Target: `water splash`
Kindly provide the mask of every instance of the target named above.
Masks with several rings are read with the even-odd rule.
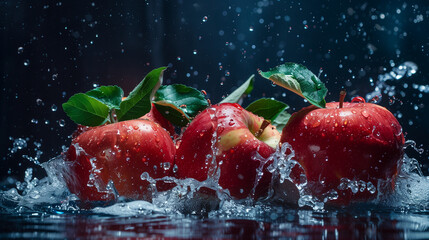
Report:
[[[292,171],[293,167],[300,167],[298,163],[293,160],[294,153],[290,145],[286,143],[266,160],[272,162],[268,169],[273,175],[272,184],[270,188],[270,194],[268,198],[256,201],[248,199],[238,200],[232,199],[227,190],[223,189],[218,185],[216,177],[200,182],[194,179],[177,179],[173,177],[166,177],[158,179],[153,179],[147,174],[142,173],[142,177],[155,185],[156,181],[163,181],[177,184],[174,188],[164,192],[153,191],[151,202],[138,200],[124,203],[124,199],[116,198],[116,203],[107,207],[99,206],[91,210],[95,213],[123,216],[131,216],[144,214],[159,213],[177,215],[186,214],[212,216],[233,216],[237,217],[244,216],[251,218],[258,217],[263,211],[272,211],[284,205],[285,195],[290,198],[285,200],[294,199],[299,207],[309,207],[316,211],[324,211],[326,202],[337,199],[338,195],[337,189],[332,189],[323,195],[321,199],[311,195],[308,190],[305,176],[298,176],[299,182],[292,184],[299,192],[291,192],[287,185],[293,182],[297,182],[297,176],[293,176]],[[4,191],[0,191],[0,208],[12,212],[19,212],[33,210],[41,208],[45,211],[74,211],[79,210],[79,202],[76,196],[69,193],[62,175],[69,168],[62,155],[40,165],[46,172],[48,176],[40,180],[32,176],[33,171],[32,167],[26,170],[24,182],[17,182],[16,186]],[[429,178],[423,175],[420,169],[418,161],[405,155],[401,162],[401,167],[396,180],[394,192],[385,196],[376,198],[372,203],[377,205],[381,205],[403,209],[427,209],[429,197]],[[380,189],[369,183],[347,179],[343,179],[339,188],[350,189],[354,192],[363,191],[368,191],[375,194],[375,189]],[[109,191],[114,191],[113,185]],[[219,171],[215,171],[215,176]]]
[[[395,86],[390,85],[387,81],[398,81],[404,78],[409,77],[417,73],[418,67],[415,63],[410,61],[407,61],[394,68],[389,72],[385,73],[378,76],[378,80],[375,83],[375,87],[374,91],[367,94],[365,100],[370,101],[373,99],[378,99],[378,101],[381,101],[382,95],[386,94],[390,97],[396,96],[396,90]]]

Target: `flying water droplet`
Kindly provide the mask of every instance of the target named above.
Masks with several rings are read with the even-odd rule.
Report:
[[[43,100],[38,98],[37,100],[36,98],[36,104],[39,106],[44,105],[44,104]]]
[[[60,119],[58,122],[58,123],[60,127],[64,127],[65,125],[65,120],[64,119]]]

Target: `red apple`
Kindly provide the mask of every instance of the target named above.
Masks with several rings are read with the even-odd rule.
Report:
[[[273,153],[280,139],[280,133],[271,125],[262,118],[255,115],[247,111],[237,104],[227,103],[222,103],[208,108],[198,115],[196,117],[187,128],[183,134],[180,144],[176,152],[175,162],[178,168],[177,174],[179,178],[193,178],[199,181],[203,181],[210,177],[216,178],[216,171],[220,170],[218,182],[223,189],[228,189],[232,197],[239,199],[245,198],[252,193],[252,189],[256,188],[253,197],[258,198],[267,194],[271,179],[271,174],[265,169],[269,164],[266,159]],[[258,168],[263,174],[255,188],[255,182],[258,172]]]
[[[143,116],[139,118],[142,119],[147,119],[153,121],[157,123],[162,127],[169,132],[172,137],[176,136],[176,135],[174,127],[171,123],[171,122],[164,118],[161,113],[157,110],[153,103],[152,102],[152,107],[149,113],[148,113]],[[99,126],[94,127],[90,127],[81,125],[78,125],[77,129],[75,131],[72,135],[73,140],[75,138],[84,132],[91,130],[95,128],[98,128]],[[125,98],[126,97],[122,98],[125,99]]]
[[[338,102],[328,103],[324,109],[313,106],[306,107],[293,115],[282,132],[281,143],[289,143],[295,152],[295,158],[303,168],[308,181],[309,188],[312,194],[323,200],[323,194],[334,188],[338,193],[338,198],[330,203],[346,204],[351,201],[362,201],[377,197],[376,189],[378,180],[393,181],[398,171],[398,164],[403,155],[404,139],[401,126],[393,115],[385,108],[375,104],[361,102],[356,98],[350,103],[345,103],[341,108]],[[348,183],[346,179],[357,182]]]
[[[64,158],[71,168],[65,174],[66,183],[70,191],[75,194],[83,201],[110,200],[115,197],[114,190],[121,196],[134,199],[150,200],[151,194],[150,183],[140,177],[146,172],[151,178],[160,178],[170,174],[174,162],[175,146],[168,132],[157,123],[147,120],[130,120],[93,128],[81,134],[74,139]]]

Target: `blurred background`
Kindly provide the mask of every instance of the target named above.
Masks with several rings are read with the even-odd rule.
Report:
[[[303,64],[320,77],[329,90],[326,101],[337,101],[341,87],[348,90],[347,101],[358,95],[371,99],[378,95],[378,103],[393,112],[402,125],[407,139],[416,141],[417,148],[424,150],[421,154],[411,148],[406,149],[407,154],[418,159],[425,174],[429,172],[429,113],[427,109],[429,105],[429,35],[428,31],[429,9],[427,1],[320,1],[278,1],[272,0],[250,1],[246,0],[234,1],[75,1],[0,1],[1,68],[0,173],[0,181],[5,181],[8,177],[23,180],[25,169],[31,167],[39,178],[44,176],[44,171],[36,165],[59,155],[70,143],[70,136],[76,126],[64,113],[61,106],[73,94],[86,91],[100,85],[119,85],[128,94],[149,71],[160,66],[170,66],[164,76],[164,84],[181,83],[206,91],[212,103],[216,103],[242,83],[252,74],[257,74],[257,69],[265,70],[286,62],[295,62]],[[255,89],[244,105],[261,97],[273,97],[288,104],[292,113],[307,105],[299,96],[273,85],[269,81],[257,76]]]

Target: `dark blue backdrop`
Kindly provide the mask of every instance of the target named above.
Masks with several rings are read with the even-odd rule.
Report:
[[[147,72],[156,67],[167,65],[171,66],[165,75],[165,83],[182,83],[206,90],[213,103],[218,101],[260,68],[266,70],[287,61],[302,63],[317,74],[322,69],[321,78],[329,88],[328,101],[337,100],[340,89],[345,86],[350,95],[364,95],[375,90],[370,81],[406,61],[412,61],[420,68],[412,77],[387,82],[396,88],[398,101],[390,105],[388,96],[384,95],[380,103],[397,115],[409,139],[413,139],[427,151],[429,147],[429,115],[426,110],[429,97],[424,88],[428,84],[429,44],[428,24],[429,18],[428,4],[424,1],[321,1],[243,1],[99,1],[80,3],[72,1],[0,1],[1,66],[0,181],[9,176],[22,178],[25,168],[35,166],[28,158],[35,158],[39,150],[39,161],[44,162],[57,155],[70,143],[69,136],[76,126],[62,112],[61,106],[72,94],[90,89],[96,84],[104,85],[117,84],[128,93],[142,78]],[[247,102],[263,96],[274,97],[289,104],[292,112],[306,105],[301,98],[278,87],[273,87],[268,81],[258,77],[255,90]],[[413,150],[407,150],[408,154],[416,156],[428,171],[428,152],[420,155]],[[13,143],[18,137],[27,141],[27,147],[12,153]],[[420,85],[420,89],[415,89],[412,83]],[[36,174],[43,174],[35,167]]]

